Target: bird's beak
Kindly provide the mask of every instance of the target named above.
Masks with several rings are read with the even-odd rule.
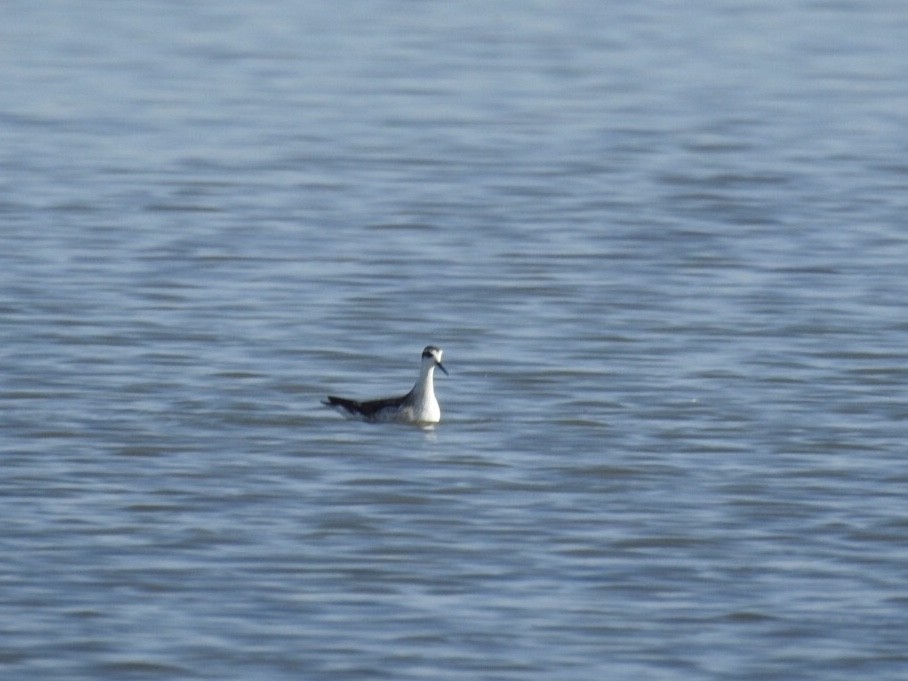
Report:
[[[436,362],[436,366],[440,369],[446,374],[444,375],[449,375],[449,373],[445,367],[439,362]]]

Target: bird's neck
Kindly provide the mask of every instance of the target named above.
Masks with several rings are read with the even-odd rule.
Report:
[[[430,364],[427,364],[422,367],[419,378],[414,389],[415,393],[422,395],[431,395],[434,391],[434,365]]]

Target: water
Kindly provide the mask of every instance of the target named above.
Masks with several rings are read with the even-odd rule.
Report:
[[[907,14],[899,2],[597,3],[248,3],[6,3],[0,38],[0,456],[0,667],[4,679],[776,679],[905,678],[908,673],[908,472],[906,468],[908,215]],[[426,343],[443,346],[451,376],[436,380],[444,421],[433,431],[347,422],[318,404],[327,392],[372,398],[408,390]]]

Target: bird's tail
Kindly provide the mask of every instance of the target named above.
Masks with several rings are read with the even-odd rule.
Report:
[[[354,400],[333,396],[328,396],[328,398],[322,402],[326,406],[343,408],[345,410],[352,413],[360,409],[360,403]]]

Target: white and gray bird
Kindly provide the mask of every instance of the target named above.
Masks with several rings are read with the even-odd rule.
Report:
[[[360,419],[370,422],[395,422],[417,424],[434,424],[440,422],[441,412],[434,390],[434,371],[437,366],[447,375],[447,370],[442,364],[442,350],[434,346],[428,346],[423,350],[419,377],[414,386],[406,395],[365,401],[359,401],[342,397],[330,396],[322,403],[336,409],[346,417]]]

